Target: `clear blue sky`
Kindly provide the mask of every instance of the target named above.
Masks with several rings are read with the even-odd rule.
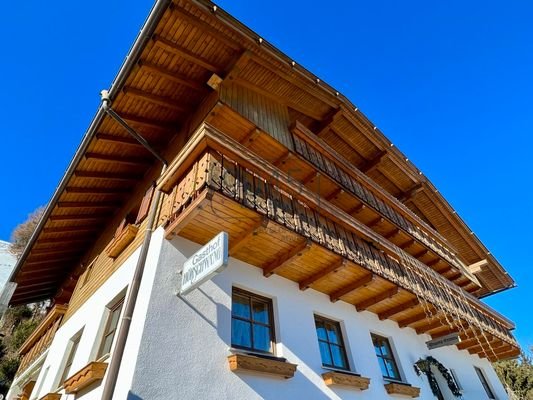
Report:
[[[522,345],[533,345],[533,333],[530,306],[533,290],[531,279],[533,239],[533,170],[530,151],[533,126],[533,3],[527,0],[507,2],[454,0],[446,2],[408,1],[283,1],[243,2],[224,0],[218,4],[351,99],[433,182],[515,279],[519,286],[486,301],[517,323],[516,334]],[[152,1],[94,0],[90,2],[5,2],[0,18],[2,95],[0,99],[0,167],[3,192],[0,201],[0,239],[8,240],[13,227],[24,220],[31,211],[49,200],[99,104],[99,91],[109,86],[151,7]]]

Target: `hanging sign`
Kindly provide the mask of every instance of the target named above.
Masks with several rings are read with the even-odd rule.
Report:
[[[427,346],[429,350],[430,350],[442,347],[453,345],[460,343],[461,340],[458,333],[451,333],[451,334],[434,339],[427,342],[426,343]]]
[[[225,232],[221,232],[188,259],[184,263],[182,274],[182,281],[180,291],[180,295],[187,294],[199,286],[210,279],[216,274],[224,270],[227,265],[228,259],[228,234]]]

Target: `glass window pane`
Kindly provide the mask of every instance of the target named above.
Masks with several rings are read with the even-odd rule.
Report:
[[[347,365],[344,353],[341,347],[340,347],[336,345],[330,345],[333,361],[333,365],[336,367],[346,369]]]
[[[328,337],[330,343],[340,344],[339,339],[339,335],[337,331],[337,327],[335,325],[331,324],[328,324],[326,325]]]
[[[100,356],[102,356],[109,353],[111,349],[113,341],[114,335],[112,334],[107,336],[106,336],[102,345],[102,349],[100,353]]]
[[[261,322],[267,324],[269,324],[269,313],[268,304],[263,302],[259,302],[254,300],[253,303],[253,317],[254,321]]]
[[[249,348],[252,346],[251,339],[251,324],[247,322],[236,319],[232,319],[232,345],[244,347]]]
[[[387,342],[383,341],[381,344],[380,349],[382,355],[386,357],[391,357],[391,355],[389,347]]]
[[[318,338],[321,340],[327,341],[327,337],[326,330],[322,322],[320,321],[316,321],[316,329]]]
[[[333,365],[330,353],[328,344],[323,342],[319,341],[320,351],[323,365],[327,365],[331,366]]]
[[[108,332],[115,329],[117,327],[119,320],[120,315],[121,307],[120,307],[116,309],[112,311],[111,310],[111,315],[109,316],[110,320],[109,321],[109,325]]]
[[[254,325],[253,328],[254,349],[256,350],[269,352],[271,351],[271,347],[270,328],[260,325]]]
[[[384,377],[388,377],[388,372],[387,367],[385,363],[384,359],[378,357],[378,361],[382,374]]]
[[[249,298],[237,294],[233,294],[232,314],[246,319],[250,319],[250,313]]]
[[[398,372],[397,374],[396,368],[393,362],[393,361],[387,359],[383,360],[385,361],[387,372],[387,374],[390,378],[399,379]]]

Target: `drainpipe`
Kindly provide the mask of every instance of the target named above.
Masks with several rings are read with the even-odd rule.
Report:
[[[142,245],[132,281],[130,286],[120,326],[117,335],[116,343],[111,356],[111,361],[107,370],[107,376],[105,381],[101,399],[104,400],[112,400],[127,340],[139,290],[146,263],[147,254],[149,249],[154,226],[155,219],[161,196],[161,190],[156,186],[147,220],[147,225]],[[152,148],[146,140],[126,123],[111,107],[111,102],[108,91],[104,90],[101,93],[103,110],[112,118],[116,121],[163,164],[161,175],[162,176],[166,170],[168,164],[164,158]]]

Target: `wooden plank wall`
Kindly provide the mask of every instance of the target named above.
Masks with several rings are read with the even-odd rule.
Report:
[[[287,107],[269,99],[256,92],[243,87],[237,84],[232,83],[221,85],[220,92],[220,99],[234,109],[243,116],[254,123],[290,150],[294,149],[291,132],[289,130],[289,115]]]

